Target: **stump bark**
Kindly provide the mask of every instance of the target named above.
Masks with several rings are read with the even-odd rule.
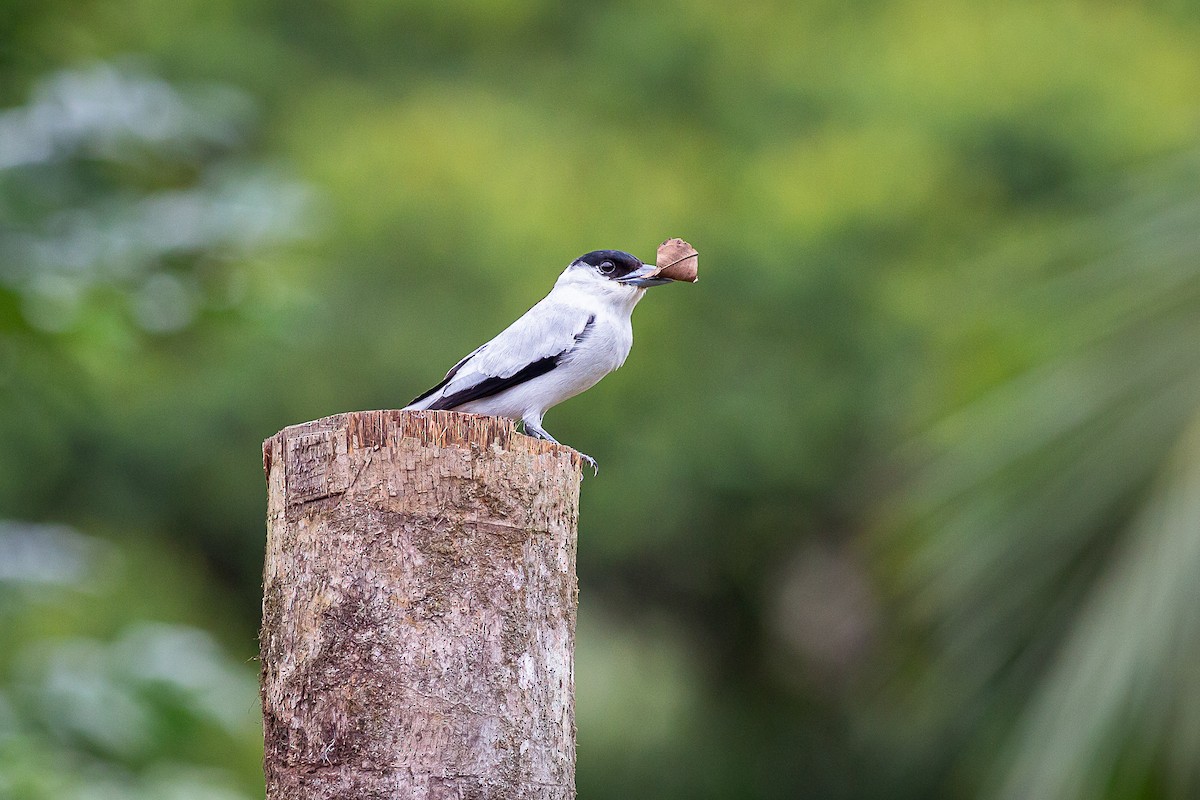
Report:
[[[343,414],[287,428],[263,443],[269,494],[261,650],[267,800],[398,798],[574,798],[573,652],[577,599],[575,568],[580,462],[574,450],[519,434],[508,420],[449,412],[374,411]]]

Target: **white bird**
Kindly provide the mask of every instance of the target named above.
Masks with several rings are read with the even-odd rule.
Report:
[[[546,410],[584,391],[624,363],[633,344],[631,313],[649,287],[670,283],[671,279],[655,276],[656,268],[625,252],[616,250],[597,250],[577,258],[561,274],[550,293],[497,336],[459,361],[436,386],[414,399],[404,410],[455,410],[521,420],[527,434],[558,443],[541,425]],[[596,470],[596,461],[581,452],[581,456]]]

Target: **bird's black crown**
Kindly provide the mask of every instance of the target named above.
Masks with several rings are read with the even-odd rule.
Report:
[[[639,259],[627,252],[616,250],[596,250],[588,253],[575,260],[574,265],[584,264],[595,269],[606,278],[619,279],[644,265]]]

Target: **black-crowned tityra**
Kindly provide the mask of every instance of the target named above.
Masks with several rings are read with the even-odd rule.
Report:
[[[631,313],[647,288],[671,282],[670,278],[658,277],[656,269],[628,253],[616,250],[597,250],[577,258],[561,274],[550,293],[506,329],[453,366],[441,382],[412,401],[404,410],[455,410],[520,420],[529,435],[556,442],[541,426],[547,409],[584,391],[624,363],[632,345]],[[596,462],[589,456],[580,454],[595,470]]]

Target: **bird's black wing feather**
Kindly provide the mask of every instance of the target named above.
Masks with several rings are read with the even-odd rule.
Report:
[[[412,400],[409,405],[418,403],[444,388],[470,359],[482,351],[486,346],[486,344],[481,346],[463,358],[448,371],[443,380],[428,390]]]
[[[475,400],[483,399],[547,373],[560,364],[584,339],[594,326],[595,316],[590,314],[583,329],[573,337],[571,345],[558,353],[534,361],[507,377],[490,376],[475,384],[443,397],[428,406],[428,410],[449,410]],[[445,386],[454,375],[472,356],[468,356],[458,363],[440,384],[416,399],[414,403],[419,402]]]
[[[556,355],[540,359],[527,365],[509,377],[489,377],[474,385],[448,395],[430,405],[428,410],[449,410],[469,402],[488,397],[544,374],[553,369],[568,351],[564,351]]]

